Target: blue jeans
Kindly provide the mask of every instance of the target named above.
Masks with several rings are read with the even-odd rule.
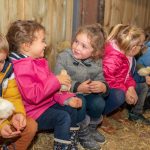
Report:
[[[77,97],[81,99],[82,101],[82,107],[77,109],[77,123],[78,123],[84,120],[86,115],[86,105],[87,105],[85,97],[81,94],[77,94]]]
[[[105,101],[103,97],[99,94],[91,94],[87,95],[81,95],[84,96],[85,100],[86,100],[86,104],[84,106],[88,115],[92,118],[97,119],[99,119],[102,114],[103,111],[105,106]]]
[[[136,91],[138,96],[138,100],[136,104],[133,106],[132,107],[131,111],[134,113],[138,114],[142,114],[143,112],[143,108],[146,97],[148,93],[148,91],[149,89],[147,84],[145,83],[137,83],[136,87]]]
[[[105,108],[103,114],[105,115],[109,114],[121,106],[125,101],[125,92],[119,89],[112,89],[114,88],[110,89],[110,91],[109,95],[105,98],[106,100]]]
[[[40,117],[36,120],[38,124],[38,130],[40,131],[54,129],[54,137],[58,139],[65,140],[70,140],[70,127],[73,126],[73,127],[76,126],[77,120],[77,109],[72,108],[68,106],[61,106],[58,104],[56,104],[46,110]]]

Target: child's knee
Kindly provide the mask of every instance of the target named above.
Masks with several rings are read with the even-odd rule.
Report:
[[[26,132],[30,133],[29,134],[34,136],[36,134],[38,126],[37,122],[31,118],[28,118],[27,116],[27,121]]]

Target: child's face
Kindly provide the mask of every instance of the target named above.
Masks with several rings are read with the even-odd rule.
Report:
[[[2,51],[0,53],[0,73],[2,71],[5,63],[5,60],[7,56],[6,52]]]
[[[87,34],[83,33],[77,35],[75,40],[74,41],[72,45],[72,49],[73,55],[76,59],[81,60],[89,58],[92,56],[93,52],[94,51],[92,47],[91,48],[90,40],[87,36]]]
[[[139,43],[136,45],[129,51],[128,56],[131,56],[132,57],[138,54],[142,48],[145,40],[145,36],[143,35],[141,35],[140,39],[140,43]]]
[[[44,57],[44,51],[46,46],[45,39],[45,32],[43,30],[39,30],[39,31],[35,33],[36,38],[32,43],[28,45],[28,56],[35,58],[40,58]]]

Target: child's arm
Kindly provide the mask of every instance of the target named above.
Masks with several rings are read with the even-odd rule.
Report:
[[[38,104],[49,97],[53,97],[54,93],[58,92],[60,88],[60,84],[59,81],[55,75],[49,70],[47,61],[45,59],[39,60],[33,60],[29,58],[28,58],[24,60],[21,60],[21,62],[14,64],[14,70],[18,84],[20,91],[23,97],[28,102],[26,103],[34,104]],[[23,69],[22,71],[22,67],[23,65]]]
[[[110,87],[111,88],[118,88],[123,90],[126,91],[127,89],[124,83],[117,82],[118,80],[116,77],[119,72],[120,74],[120,68],[122,67],[121,65],[122,63],[115,60],[117,60],[117,56],[116,55],[112,55],[112,56],[107,57],[104,59],[103,60],[103,70],[104,76],[106,80]]]
[[[134,87],[131,86],[131,88],[130,86],[126,92],[126,101],[128,104],[132,104],[135,105],[137,103],[138,97]]]
[[[3,98],[9,100],[15,107],[15,113],[20,113],[24,115],[24,116],[26,115],[24,105],[23,106],[22,98],[18,89],[18,88],[15,78],[14,79],[14,75],[13,73],[9,79],[8,78],[8,83],[7,88],[3,90]]]

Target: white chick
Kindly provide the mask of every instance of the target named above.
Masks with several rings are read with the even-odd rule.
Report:
[[[4,99],[0,97],[0,119],[6,119],[12,115],[15,110],[15,108],[13,104],[7,100]]]
[[[69,87],[65,85],[61,85],[61,87],[60,91],[69,91],[71,86]],[[60,74],[64,75],[68,75],[66,70],[63,69],[63,71],[62,69]]]
[[[147,68],[143,68],[139,69],[138,74],[141,76],[146,76],[150,75],[150,67],[145,67]]]

